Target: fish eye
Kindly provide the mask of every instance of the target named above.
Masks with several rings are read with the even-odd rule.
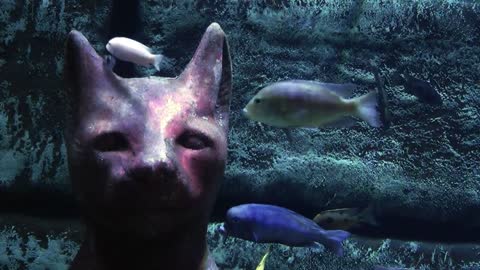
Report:
[[[241,220],[237,217],[233,217],[232,220],[233,223],[239,223],[240,221]]]
[[[256,99],[255,97],[254,102],[257,104],[261,102],[261,99],[257,98]]]

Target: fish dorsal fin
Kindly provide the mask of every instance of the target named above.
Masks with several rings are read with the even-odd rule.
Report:
[[[143,48],[149,52],[152,53],[152,49],[141,42],[134,39],[124,37],[125,39],[130,40],[130,42],[139,46]]]
[[[345,98],[351,97],[353,95],[353,91],[356,89],[357,85],[352,83],[346,83],[342,84],[334,83],[329,83],[321,82],[306,80],[292,80],[292,82],[296,82],[311,86],[317,89],[321,89],[326,90],[333,92],[342,97]]]
[[[152,53],[152,49],[149,47],[139,42],[142,47],[150,53]]]
[[[304,247],[308,247],[311,248],[315,250],[322,251],[324,250],[324,246],[317,242],[312,242],[308,244]]]

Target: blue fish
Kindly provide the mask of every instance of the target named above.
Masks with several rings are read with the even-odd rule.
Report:
[[[324,230],[313,221],[303,216],[288,209],[273,205],[259,204],[244,204],[230,208],[227,212],[226,221],[219,229],[222,234],[260,243],[278,243],[290,246],[313,246],[318,243],[322,244],[339,256],[343,256],[343,250],[342,241],[350,236],[349,232],[341,230]]]

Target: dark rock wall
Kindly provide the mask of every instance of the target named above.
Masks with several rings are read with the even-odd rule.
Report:
[[[379,234],[410,239],[480,241],[473,232],[480,228],[480,171],[478,167],[480,159],[480,4],[476,1],[346,1],[325,0],[311,1],[247,1],[219,0],[197,1],[142,1],[140,7],[141,24],[129,32],[144,43],[176,60],[175,67],[156,73],[154,69],[136,68],[137,75],[177,76],[191,57],[203,32],[210,22],[218,21],[229,37],[234,67],[234,96],[232,106],[229,161],[225,180],[217,206],[216,218],[221,218],[226,208],[234,204],[248,202],[266,202],[286,206],[309,216],[328,208],[365,206],[372,203],[376,205],[376,213],[385,226]],[[73,28],[82,31],[100,53],[105,53],[104,45],[115,29],[111,24],[111,1],[49,0],[2,0],[0,12],[0,203],[2,210],[41,215],[77,215],[69,188],[63,131],[67,102],[62,83],[63,47],[66,34]],[[280,80],[297,78],[333,82],[355,82],[361,86],[356,94],[360,95],[377,87],[373,72],[377,68],[385,82],[390,123],[389,129],[373,129],[362,123],[348,129],[297,129],[293,131],[294,145],[290,145],[282,131],[268,126],[261,127],[242,117],[240,110],[263,85]],[[430,82],[442,95],[443,105],[435,106],[421,103],[398,83],[396,72],[402,72]]]
[[[99,40],[103,37],[98,16],[94,12],[94,1],[25,1],[6,0],[1,2],[0,23],[0,177],[2,199],[16,198],[18,204],[1,205],[3,209],[15,208],[25,200],[37,200],[48,201],[51,193],[58,197],[61,193],[69,191],[68,175],[63,137],[66,97],[64,93],[62,77],[64,42],[66,35],[71,28],[84,29],[85,34],[90,38]],[[99,42],[94,42],[99,50],[102,46]],[[39,191],[46,196],[38,196]]]

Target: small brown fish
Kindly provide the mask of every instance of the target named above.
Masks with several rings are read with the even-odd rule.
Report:
[[[243,110],[244,114],[252,120],[278,127],[284,128],[301,127],[313,127],[332,126],[343,127],[350,126],[352,122],[352,117],[360,118],[373,127],[378,127],[382,126],[380,118],[380,114],[377,109],[377,94],[373,91],[362,96],[353,98],[349,98],[356,86],[353,84],[345,84],[325,83],[313,81],[301,80],[291,80],[271,84],[260,90],[249,102]]]
[[[373,206],[370,206],[366,208],[347,208],[335,209],[323,211],[316,215],[313,220],[319,225],[323,228],[328,230],[335,229],[348,230],[356,226],[363,224],[378,226],[377,222],[374,215],[374,210]]]

